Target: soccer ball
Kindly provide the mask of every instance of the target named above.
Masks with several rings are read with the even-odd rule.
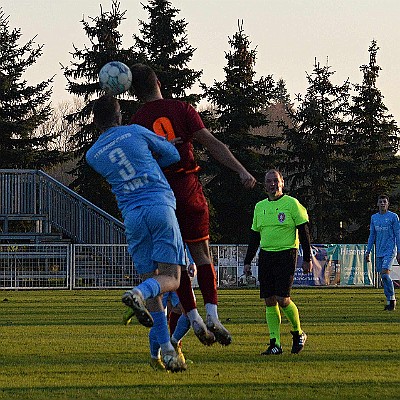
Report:
[[[113,95],[117,95],[126,92],[130,88],[132,81],[132,75],[131,71],[128,66],[123,63],[119,61],[111,61],[104,65],[101,69],[99,73],[99,79],[100,87],[108,94]]]

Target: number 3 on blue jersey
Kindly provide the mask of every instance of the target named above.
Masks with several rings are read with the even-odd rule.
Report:
[[[116,148],[109,152],[109,158],[112,163],[118,163],[118,165],[122,167],[119,171],[120,176],[122,177],[124,181],[127,181],[133,179],[136,174],[136,170],[135,170],[130,162],[127,158],[124,152],[121,148]]]

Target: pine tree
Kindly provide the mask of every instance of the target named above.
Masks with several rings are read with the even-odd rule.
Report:
[[[256,49],[250,49],[251,42],[244,31],[243,22],[238,24],[238,30],[228,42],[232,50],[225,55],[228,64],[224,67],[225,75],[225,80],[221,82],[214,82],[213,86],[209,87],[202,85],[206,97],[212,104],[217,117],[215,136],[227,145],[233,153],[258,180],[262,182],[266,168],[274,163],[268,149],[277,138],[271,138],[252,132],[252,129],[268,124],[265,111],[274,95],[274,82],[271,76],[263,77],[256,81],[255,76]],[[214,208],[219,230],[219,241],[227,243],[247,243],[255,203],[263,197],[261,185],[250,191],[240,188],[240,184],[237,174],[228,170],[215,162],[206,164],[205,172],[210,178],[210,182],[206,185],[206,189],[209,194],[211,203]]]
[[[91,113],[93,102],[96,98],[103,94],[98,83],[98,74],[102,66],[110,61],[117,60],[129,65],[139,60],[132,47],[125,50],[122,46],[122,36],[118,30],[119,26],[124,19],[126,11],[121,11],[119,1],[113,0],[110,12],[104,11],[100,8],[100,15],[93,18],[89,16],[89,21],[82,20],[83,28],[90,42],[90,47],[86,46],[79,50],[75,45],[72,55],[74,60],[69,67],[64,67],[64,74],[68,81],[68,92],[84,99],[85,103],[84,107],[76,112],[67,116],[69,122],[79,125],[80,129],[71,137],[74,148],[74,157],[79,160],[77,168],[72,171],[75,177],[71,187],[83,196],[106,211],[116,216],[119,215],[115,199],[110,190],[109,186],[105,180],[88,166],[85,160],[85,155],[87,151],[98,137],[99,133],[92,122]],[[129,123],[132,109],[131,101],[126,98],[127,94],[123,94],[120,101],[123,118],[123,123]]]
[[[182,19],[176,19],[179,10],[172,7],[171,2],[166,0],[149,0],[149,4],[143,7],[149,14],[149,22],[139,21],[141,35],[133,35],[135,42],[135,48],[139,54],[144,55],[146,61],[155,71],[161,83],[161,90],[164,98],[177,98],[188,101],[194,104],[200,100],[200,95],[190,94],[186,93],[196,82],[200,77],[203,71],[196,71],[187,67],[193,56],[195,49],[189,45],[186,32],[187,23]]]
[[[293,127],[285,127],[285,148],[281,148],[282,160],[280,167],[286,178],[285,183],[289,193],[300,200],[308,208],[311,218],[313,242],[318,243],[328,243],[337,240],[339,231],[340,211],[341,205],[337,197],[337,187],[340,183],[339,173],[341,169],[340,165],[343,152],[343,132],[345,127],[344,114],[348,107],[349,89],[348,80],[339,86],[332,83],[331,78],[334,73],[329,66],[322,67],[315,61],[313,73],[307,76],[309,85],[304,100],[299,96],[300,103],[297,109],[289,111]]]
[[[113,0],[111,12],[101,12],[100,17],[90,18],[90,22],[82,21],[85,32],[91,42],[91,47],[86,46],[81,50],[74,46],[73,58],[78,61],[72,62],[70,67],[64,68],[64,73],[68,80],[68,91],[76,95],[83,97],[87,103],[82,110],[69,116],[69,121],[81,124],[81,128],[72,139],[76,149],[74,154],[80,161],[77,168],[73,172],[76,176],[72,187],[84,196],[113,215],[118,215],[116,204],[107,183],[86,164],[84,156],[87,150],[97,138],[98,134],[91,122],[90,116],[93,98],[99,94],[98,73],[103,65],[112,60],[119,60],[130,66],[137,62],[145,62],[154,68],[162,83],[164,97],[174,96],[193,101],[198,101],[199,95],[185,96],[185,91],[191,87],[201,74],[185,67],[192,57],[194,49],[187,44],[187,38],[184,32],[187,24],[182,20],[173,20],[179,10],[171,8],[171,3],[167,1],[155,1],[151,0],[149,6],[143,6],[151,14],[148,24],[140,20],[142,39],[137,35],[133,35],[135,44],[127,49],[122,48],[122,36],[118,30],[119,26],[124,19],[126,11],[120,11],[119,1]],[[120,100],[123,117],[123,124],[129,123],[132,114],[140,104],[136,101],[127,98],[124,94]]]
[[[285,82],[282,78],[277,81],[274,92],[273,99],[276,103],[277,102],[290,106],[292,105],[289,93],[287,91],[286,84]]]
[[[343,202],[343,233],[346,240],[350,242],[364,242],[368,239],[370,215],[376,211],[376,205],[378,196],[385,193],[389,195],[398,186],[400,173],[398,152],[400,143],[399,131],[396,123],[383,102],[384,97],[376,86],[377,79],[381,68],[376,61],[376,56],[379,49],[374,39],[369,47],[369,63],[360,67],[363,77],[362,84],[353,85],[356,93],[352,98],[352,103],[348,113],[350,122],[345,139],[346,145],[346,157],[345,172],[343,198],[347,200]]]
[[[52,78],[35,85],[30,85],[23,79],[23,75],[28,68],[35,64],[38,59],[42,54],[43,45],[35,46],[35,37],[22,45],[18,43],[22,35],[20,29],[10,29],[8,18],[0,7],[0,155],[0,168],[41,168],[57,161],[58,151],[49,151],[48,146],[53,138],[51,132],[44,132],[39,136],[34,135],[36,128],[46,121],[51,114],[51,106],[50,102]]]
[[[291,101],[289,93],[287,91],[286,84],[283,79],[279,79],[276,84],[271,103],[266,110],[266,115],[269,122],[268,125],[257,128],[256,130],[260,132],[264,132],[264,135],[269,136],[275,136],[277,139],[277,144],[269,150],[274,154],[276,153],[275,148],[279,145],[280,147],[284,146],[283,139],[283,127],[287,126],[292,128],[292,123],[290,118],[290,114],[293,110],[294,105]]]

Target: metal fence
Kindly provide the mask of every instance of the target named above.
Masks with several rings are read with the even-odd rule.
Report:
[[[138,284],[140,280],[127,249],[127,245],[121,244],[112,245],[102,244],[0,244],[0,289],[120,289],[130,288]],[[247,278],[242,274],[244,257],[247,250],[247,245],[211,245],[210,247],[217,276],[218,286],[222,288],[253,287],[259,286],[256,278],[258,275],[257,258],[253,259],[252,268],[253,276]],[[313,257],[313,261],[316,271],[318,263],[322,268],[316,273],[306,282],[302,280],[295,281],[294,286],[378,286],[380,281],[376,276],[374,263],[368,267],[367,275],[361,261],[354,259],[354,263],[340,260],[341,266],[338,276],[335,272],[335,279],[321,280],[321,273],[326,276],[326,271],[331,272],[331,260],[327,259],[321,264],[322,258]],[[400,267],[394,264],[393,271],[393,279],[399,279]],[[296,268],[296,273],[301,274],[301,265]],[[195,278],[193,286],[198,286]]]
[[[99,289],[130,288],[139,283],[140,279],[135,269],[127,249],[127,245],[121,244],[112,245],[98,244],[0,244],[0,289]],[[216,245],[211,248],[218,279],[218,285],[222,287],[233,287],[242,286],[238,272],[241,267],[241,258],[246,251],[247,246],[238,246],[234,245],[222,246]],[[195,279],[193,285],[198,286]],[[256,281],[252,283],[256,286]]]
[[[258,285],[256,277],[258,276],[258,268],[257,264],[258,260],[258,256],[255,257],[252,263],[252,269],[253,277],[245,277],[243,274],[243,263],[247,250],[247,245],[211,245],[210,249],[214,265],[216,269],[218,286],[227,288],[240,287],[254,287]],[[193,284],[197,284],[195,280]]]
[[[47,288],[51,289],[56,288],[67,288],[70,286],[71,258],[71,246],[63,244],[55,245],[42,245],[32,244],[22,245],[18,244],[12,245],[0,245],[0,288],[5,289]]]
[[[139,277],[135,270],[126,245],[100,245],[96,244],[88,245],[56,244],[0,244],[0,289],[79,289],[84,288],[89,289],[103,288],[129,288],[139,283]]]
[[[127,250],[127,245],[100,245],[96,244],[90,245],[72,245],[72,264],[72,275],[71,288],[131,288],[139,283],[140,279],[135,269],[130,255]]]
[[[122,244],[16,244],[0,244],[0,289],[99,289],[130,288],[139,283],[140,279],[134,267],[126,245]],[[236,256],[232,259],[232,254],[241,254],[246,251],[246,246],[222,246],[211,246],[211,250],[217,270],[218,282],[220,286],[237,286],[237,271],[240,260]],[[194,287],[198,283],[194,281]]]

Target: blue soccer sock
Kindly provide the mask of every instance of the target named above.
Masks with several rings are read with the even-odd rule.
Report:
[[[390,300],[394,300],[395,298],[394,285],[392,280],[389,274],[386,273],[381,275],[382,282],[385,295],[389,304]]]
[[[161,288],[159,282],[153,278],[148,278],[143,282],[139,284],[136,288],[137,289],[142,293],[144,300],[157,297],[161,292]]]
[[[177,325],[172,335],[172,341],[176,343],[178,343],[187,333],[190,329],[190,322],[188,317],[184,314],[182,314],[179,318],[177,324]]]
[[[149,331],[149,338],[150,352],[151,358],[155,358],[156,359],[160,357],[160,346],[157,340],[156,333],[154,329],[154,327],[152,327]]]
[[[154,322],[152,329],[157,341],[161,348],[161,352],[165,355],[165,352],[173,352],[174,349],[170,341],[170,337],[168,328],[167,319],[164,311],[160,311],[156,312],[149,312],[153,318]]]

